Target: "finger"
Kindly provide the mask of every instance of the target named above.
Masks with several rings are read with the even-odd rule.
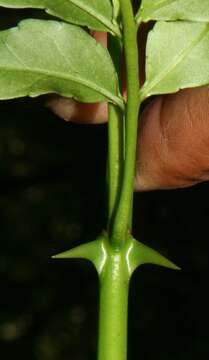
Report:
[[[139,137],[137,153],[136,178],[136,190],[168,189],[177,188],[190,186],[203,181],[209,180],[209,87],[199,87],[201,88],[189,89],[171,95],[161,96],[152,101],[147,107],[142,115],[142,119],[139,128]]]
[[[93,124],[98,123],[102,123],[107,121],[107,103],[93,103],[91,104],[81,103],[71,99],[57,96],[53,96],[47,101],[46,106],[50,108],[55,114],[66,121],[70,121],[83,124],[88,123]]]

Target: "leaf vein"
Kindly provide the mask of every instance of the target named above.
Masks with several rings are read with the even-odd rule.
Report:
[[[58,73],[59,72],[53,71],[49,71],[45,69],[33,68],[33,71],[28,68],[24,67],[23,69],[19,68],[19,69],[9,66],[1,66],[0,64],[0,70],[2,70],[6,72],[11,71],[17,72],[18,71],[34,73],[40,74],[45,76],[52,77],[63,80],[76,82],[86,87],[94,90],[101,94],[103,96],[109,99],[120,107],[122,108],[124,107],[123,100],[119,97],[118,96],[113,94],[106,89],[99,86],[98,86],[90,81],[83,79],[82,79],[76,75],[76,76],[71,75],[68,73],[67,75]]]
[[[82,1],[78,0],[65,0],[65,2],[69,3],[69,2],[78,8],[84,11],[98,21],[98,20],[113,33],[119,36],[120,36],[120,31],[118,26],[117,26],[111,21],[100,13],[99,13],[92,7],[85,5]],[[51,10],[48,6],[46,10],[51,11]]]

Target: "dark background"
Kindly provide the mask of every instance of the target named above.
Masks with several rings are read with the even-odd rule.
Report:
[[[91,126],[84,126],[67,123],[59,119],[44,107],[44,99],[20,99],[22,100],[0,102],[0,239],[1,243],[0,260],[0,352],[2,359],[10,360],[16,357],[33,360],[84,360],[96,359],[98,297],[98,279],[93,266],[84,261],[65,261],[51,260],[51,255],[68,249],[77,244],[95,239],[104,225],[105,193],[105,164],[107,145],[107,125]],[[136,271],[131,283],[130,296],[129,329],[129,360],[139,359],[144,360],[176,360],[206,358],[209,354],[208,333],[208,279],[209,229],[208,225],[209,211],[209,184],[202,184],[191,189],[137,194],[135,198],[134,232],[137,239],[157,249],[181,266],[183,271],[177,272],[150,266],[145,266]],[[39,16],[40,12],[32,12],[11,11],[0,9],[0,19],[2,28],[14,25],[17,20],[28,15]]]

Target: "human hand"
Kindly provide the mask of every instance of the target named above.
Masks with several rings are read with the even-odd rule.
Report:
[[[174,94],[155,97],[145,108],[141,116],[139,126],[136,169],[135,186],[135,190],[140,191],[144,191],[158,189],[169,189],[187,187],[191,186],[200,182],[209,180],[209,87],[198,87],[200,88],[187,89]],[[107,121],[107,104],[82,104],[70,99],[56,97],[49,101],[49,107],[59,116],[68,121],[74,121],[78,123],[101,123]],[[106,45],[106,35],[95,33],[96,39]]]

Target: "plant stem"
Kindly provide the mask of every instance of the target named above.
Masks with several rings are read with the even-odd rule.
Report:
[[[124,146],[124,129],[123,114],[120,108],[110,103],[108,105],[108,229],[111,233],[111,227],[118,199],[118,197],[121,185],[121,181],[123,166],[124,156],[123,152]],[[121,44],[119,39],[109,34],[108,37],[108,48],[111,54],[119,80],[119,85],[122,89],[121,76]]]
[[[115,208],[117,203],[119,190],[121,185],[120,179],[122,175],[123,161],[123,121],[120,109],[110,103],[108,106],[108,187],[109,185],[108,193],[109,197],[108,204],[108,228],[111,229],[112,221],[114,217]]]
[[[131,218],[132,204],[133,188],[135,171],[136,149],[137,138],[138,116],[139,108],[140,104],[138,95],[140,86],[139,78],[138,61],[137,30],[133,12],[132,4],[130,0],[120,0],[122,21],[123,25],[123,39],[126,65],[127,83],[127,101],[126,110],[125,157],[122,187],[118,206],[116,212],[111,239],[112,239],[112,245],[116,248],[120,248],[125,243],[129,227],[129,219]]]
[[[128,274],[126,261],[124,255],[120,253],[108,254],[108,259],[104,269],[100,277],[100,302],[99,337],[98,360],[126,360],[127,354],[127,328],[128,306],[128,296],[129,274]]]
[[[129,253],[131,248],[128,247],[128,239],[127,235],[130,224],[133,193],[133,187],[135,168],[135,159],[137,135],[137,128],[139,104],[139,100],[138,96],[139,90],[138,56],[137,37],[137,28],[135,23],[131,0],[120,0],[123,26],[123,41],[125,54],[127,77],[127,94],[128,98],[127,102],[125,118],[125,145],[122,140],[124,128],[121,119],[121,115],[113,105],[109,105],[109,152],[108,156],[109,198],[109,213],[110,229],[109,227],[110,243],[107,239],[104,267],[99,275],[100,279],[100,314],[99,337],[98,360],[126,360],[127,356],[127,329],[128,307],[128,293],[130,273],[129,264]],[[125,146],[125,159],[123,160],[124,146]],[[122,185],[120,182],[122,173]]]

